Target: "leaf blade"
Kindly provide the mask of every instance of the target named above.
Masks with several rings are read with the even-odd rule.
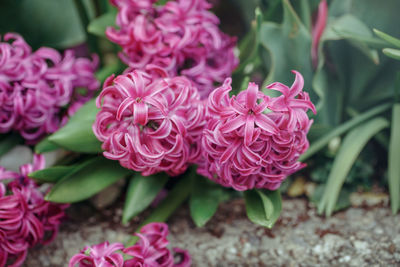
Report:
[[[81,165],[78,170],[66,176],[57,183],[45,197],[45,200],[60,203],[72,203],[84,200],[94,195],[130,173],[131,171],[120,166],[118,162],[114,161],[108,160],[100,156],[92,159]]]
[[[122,223],[125,224],[132,218],[148,207],[166,183],[168,178],[165,174],[148,176],[149,177],[144,177],[139,174],[132,177],[128,187],[127,194],[124,206],[123,212]]]
[[[245,199],[246,205],[246,210],[248,218],[253,222],[268,228],[272,228],[275,223],[279,217],[282,209],[281,198],[279,190],[271,191],[267,191],[269,190],[263,192],[259,190],[250,190],[244,192]]]
[[[377,133],[388,126],[389,124],[387,120],[381,117],[378,117],[358,126],[349,132],[344,139],[342,144],[336,156],[331,170],[329,174],[326,188],[322,199],[318,207],[318,212],[321,213],[325,211],[326,216],[330,216],[332,213],[336,204],[342,185],[357,157],[368,141]]]
[[[392,213],[395,214],[397,213],[400,207],[400,137],[400,104],[394,104],[392,112],[392,119],[390,139],[389,149],[388,164],[388,178],[389,186],[390,198]]]

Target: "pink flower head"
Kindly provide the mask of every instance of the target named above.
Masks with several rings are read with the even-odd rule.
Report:
[[[20,167],[20,173],[12,172],[0,167],[0,180],[12,180],[6,185],[0,182],[0,266],[4,266],[5,262],[9,261],[13,261],[12,266],[20,266],[23,262],[26,256],[28,248],[40,243],[46,244],[54,238],[57,232],[60,221],[64,215],[64,211],[67,205],[60,205],[47,202],[43,198],[44,196],[35,183],[35,182],[27,177],[28,173],[35,171],[44,167],[44,157],[40,155],[35,155],[33,164],[27,164]]]
[[[120,243],[114,243],[110,245],[108,241],[100,244],[90,246],[86,246],[82,251],[71,258],[68,267],[75,267],[77,263],[79,267],[123,267],[124,262],[122,254],[120,254],[116,251],[120,251],[125,247]]]
[[[312,30],[312,44],[311,55],[313,67],[316,68],[318,64],[318,52],[320,40],[326,26],[328,15],[328,5],[326,0],[321,0],[318,9],[315,20],[315,23],[313,23]]]
[[[307,93],[302,91],[304,83],[303,78],[300,73],[293,71],[297,76],[291,88],[279,83],[273,83],[266,88],[279,91],[283,94],[273,99],[260,91],[255,83],[249,83],[247,90],[240,92],[237,96],[229,97],[231,89],[231,79],[226,79],[223,85],[212,92],[209,96],[207,110],[210,117],[205,128],[202,143],[204,160],[199,168],[199,173],[227,187],[232,187],[237,190],[247,190],[255,188],[266,188],[272,190],[277,189],[285,178],[305,166],[297,161],[300,155],[305,152],[309,145],[306,136],[312,122],[308,117],[306,112],[310,108],[315,114],[315,107],[311,102]]]
[[[124,253],[134,257],[133,259],[127,260],[124,265],[124,267],[135,267],[139,266],[150,267],[169,267],[176,266],[183,267],[190,266],[191,262],[189,254],[185,250],[175,249],[176,252],[182,255],[182,259],[179,264],[174,264],[174,259],[172,254],[167,247],[169,243],[167,239],[168,231],[168,226],[164,223],[149,223],[141,229],[140,233],[136,234],[140,239],[134,246],[124,249]]]
[[[63,57],[54,49],[43,47],[34,52],[20,35],[9,33],[4,36],[4,42],[0,42],[0,133],[5,133],[13,130],[18,132],[30,143],[35,142],[48,133],[52,133],[60,127],[62,116],[62,108],[69,103],[81,98],[75,89],[79,87],[87,88],[87,95],[92,95],[99,85],[94,76],[94,71],[97,65],[97,57],[92,61],[82,58],[75,58],[72,51],[67,50]]]
[[[119,10],[116,21],[120,29],[108,28],[106,34],[111,41],[120,45],[123,51],[120,55],[121,59],[132,69],[144,69],[147,64],[154,64],[166,69],[171,76],[184,75],[192,81],[197,86],[202,97],[206,97],[213,89],[216,82],[222,82],[225,78],[230,76],[233,70],[238,64],[238,60],[234,53],[236,39],[228,36],[221,32],[218,27],[219,21],[217,17],[208,10],[212,6],[204,0],[185,0],[169,1],[163,6],[155,6],[155,0],[142,0],[138,1],[126,0],[113,0],[112,2]]]
[[[126,248],[120,243],[114,243],[110,245],[108,241],[101,244],[86,247],[79,253],[71,258],[68,267],[75,267],[77,263],[79,267],[163,267],[189,267],[191,264],[191,260],[190,256],[186,250],[175,248],[174,251],[181,256],[179,263],[174,263],[174,259],[172,254],[168,248],[169,241],[167,240],[168,232],[169,234],[168,227],[165,223],[150,223],[141,228],[140,233],[136,234],[139,238],[139,241],[133,246]],[[124,262],[122,254],[118,253],[118,250],[132,257],[128,259]]]
[[[93,128],[95,134],[99,140],[103,142],[104,156],[110,159],[119,160],[122,166],[140,172],[144,175],[150,175],[158,172],[165,171],[171,175],[178,175],[185,171],[189,163],[197,161],[200,156],[200,143],[202,128],[205,124],[204,117],[204,107],[195,88],[190,81],[183,77],[168,78],[164,72],[157,68],[150,68],[148,72],[136,71],[115,77],[109,77],[104,84],[103,90],[97,99],[97,106],[102,108],[96,118]]]

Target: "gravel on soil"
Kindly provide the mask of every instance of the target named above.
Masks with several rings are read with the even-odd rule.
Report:
[[[169,221],[170,231],[169,240],[172,247],[180,247],[188,250],[192,257],[193,266],[400,266],[400,215],[393,216],[387,206],[349,208],[329,218],[320,217],[305,199],[284,199],[281,217],[273,229],[267,229],[250,222],[246,217],[243,200],[235,200],[222,204],[213,219],[204,228],[197,228],[191,220],[187,206],[180,208]],[[24,265],[26,267],[46,266],[55,267],[67,266],[69,258],[86,245],[95,244],[108,240],[112,242],[123,242],[133,233],[141,219],[136,217],[127,227],[119,224],[123,206],[119,204],[110,208],[97,211],[87,202],[69,208],[69,218],[64,222],[56,239],[49,246],[32,248]]]

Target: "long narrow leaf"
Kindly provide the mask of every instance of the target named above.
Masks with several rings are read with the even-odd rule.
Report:
[[[385,55],[394,59],[399,60],[400,60],[400,51],[399,49],[385,48],[382,51]]]
[[[100,156],[90,160],[86,163],[81,165],[78,170],[66,176],[58,182],[46,196],[45,199],[49,201],[63,203],[71,203],[81,201],[94,195],[130,173],[131,171],[120,166],[117,161],[108,160]]]
[[[74,172],[74,171],[78,169],[78,166],[54,166],[56,167],[51,167],[33,172],[28,175],[29,177],[41,182],[46,182],[53,183],[57,182],[67,175]]]
[[[123,224],[127,223],[131,218],[135,216],[148,207],[158,194],[161,190],[169,178],[164,174],[160,175],[156,175],[145,177],[139,174],[131,178],[128,188],[124,207],[122,221]]]
[[[389,149],[388,166],[389,189],[390,193],[391,208],[394,215],[398,212],[400,204],[400,104],[395,104],[392,111],[392,116],[391,133]]]
[[[387,34],[376,29],[373,29],[374,33],[382,39],[386,41],[391,44],[400,48],[400,39],[398,39]]]
[[[325,211],[326,216],[330,216],[334,209],[342,186],[350,170],[359,154],[369,140],[377,133],[389,125],[388,121],[382,117],[378,117],[358,126],[349,132],[344,139],[342,144],[336,156],[330,173],[328,179],[327,185],[323,195],[323,197],[318,207],[318,212],[321,213]]]
[[[339,126],[330,132],[326,134],[314,142],[312,142],[310,147],[300,158],[301,162],[307,159],[319,151],[324,147],[334,138],[343,134],[351,129],[357,125],[387,110],[391,107],[391,104],[383,104],[355,117]]]

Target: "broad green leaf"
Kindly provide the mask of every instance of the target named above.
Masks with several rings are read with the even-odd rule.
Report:
[[[27,42],[35,49],[44,46],[59,48],[68,48],[82,43],[86,40],[86,36],[73,0],[55,0],[2,0],[0,3],[0,36],[7,32],[16,32],[22,35]]]
[[[19,134],[12,133],[11,134],[5,135],[0,141],[0,156],[4,155],[6,153],[16,146],[16,145],[24,143],[23,142],[23,138],[18,135]]]
[[[394,104],[392,112],[392,118],[390,140],[388,162],[388,175],[389,187],[390,195],[391,207],[393,214],[397,213],[400,207],[400,104]]]
[[[185,200],[189,197],[190,193],[190,189],[191,177],[187,177],[190,176],[195,175],[195,169],[193,168],[190,173],[187,172],[184,177],[179,178],[179,180],[168,194],[168,195],[153,211],[141,224],[136,231],[138,233],[141,227],[149,223],[154,222],[163,222],[167,220],[179,206],[181,206]],[[138,239],[136,236],[132,236],[126,244],[127,247],[131,246],[136,243]]]
[[[220,202],[226,200],[228,197],[224,188],[221,186],[211,182],[203,177],[195,176],[193,182],[192,194],[191,194],[189,203],[190,207],[190,213],[193,220],[198,227],[202,227],[210,220],[217,210]]]
[[[54,143],[49,141],[47,137],[45,138],[37,144],[36,145],[34,149],[36,154],[37,152],[38,154],[52,151],[56,150],[60,147]]]
[[[336,156],[331,170],[323,197],[318,207],[318,212],[320,213],[324,212],[329,217],[332,213],[337,201],[340,190],[350,170],[362,149],[371,138],[380,131],[388,126],[389,124],[387,120],[381,117],[377,117],[358,126],[349,132],[344,139],[342,144]]]
[[[77,170],[78,170],[78,166],[53,166],[55,167],[51,167],[33,172],[28,175],[29,177],[41,182],[44,182],[55,183],[62,179],[65,176]]]
[[[101,143],[97,139],[94,134],[92,130],[92,126],[94,122],[98,110],[95,104],[95,98],[89,101],[77,111],[73,117],[69,120],[67,124],[55,133],[48,137],[49,141],[54,143],[66,149],[77,152],[88,153],[96,153],[101,152]]]
[[[147,208],[152,202],[168,180],[167,174],[162,174],[145,177],[139,174],[137,174],[131,178],[128,188],[123,212],[122,223],[125,224],[135,216]]]
[[[111,11],[98,17],[91,21],[89,25],[88,26],[88,32],[101,37],[106,37],[105,32],[108,26],[116,27],[116,23],[115,25],[117,11],[115,9]]]
[[[316,141],[312,142],[309,148],[300,158],[301,162],[307,159],[319,151],[323,148],[334,138],[343,134],[359,124],[389,109],[392,106],[389,104],[383,104],[376,107],[364,113],[359,115],[337,127],[331,131],[324,135]]]
[[[387,34],[376,29],[373,29],[374,33],[382,39],[395,46],[400,48],[400,39],[398,39]]]
[[[263,83],[267,84],[275,81],[279,81],[285,84],[291,84],[293,81],[293,75],[290,70],[298,70],[304,77],[306,90],[311,89],[312,71],[310,55],[311,47],[311,37],[310,33],[302,23],[288,0],[283,0],[282,3],[284,12],[284,16],[282,24],[279,24],[271,22],[265,22],[261,25],[260,32],[260,42],[263,48],[269,52],[270,64],[265,67],[270,70],[266,80]],[[264,62],[268,62],[266,58]],[[314,99],[313,95],[310,96]]]
[[[279,190],[274,191],[270,191],[266,190],[265,191],[255,190],[244,191],[244,195],[246,203],[246,210],[248,218],[253,222],[260,225],[270,228],[272,228],[275,223],[279,217],[282,209],[281,198]]]
[[[379,63],[379,59],[377,51],[369,48],[366,43],[377,45],[381,45],[382,48],[385,44],[379,39],[373,37],[372,31],[360,20],[354,16],[347,14],[338,19],[332,23],[328,29],[327,35],[329,34],[329,30],[334,31],[338,38],[337,39],[343,38],[348,40],[363,53],[373,60],[376,64]]]
[[[385,48],[382,51],[385,55],[394,59],[399,60],[400,60],[400,51],[399,49]]]
[[[81,165],[77,170],[61,179],[44,198],[48,201],[63,203],[73,203],[87,199],[129,174],[131,171],[120,166],[118,162],[105,159],[106,158],[100,156],[85,162],[87,163]]]

